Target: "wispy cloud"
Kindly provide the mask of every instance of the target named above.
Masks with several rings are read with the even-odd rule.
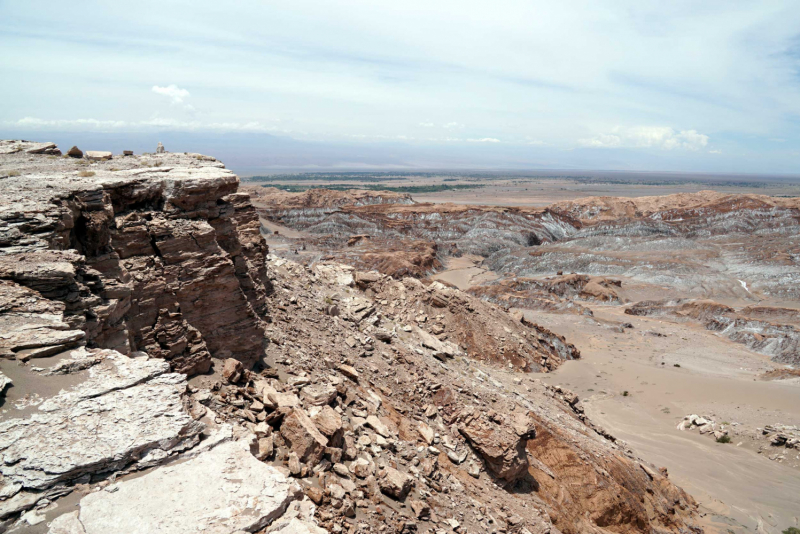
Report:
[[[710,137],[700,133],[693,129],[677,131],[670,127],[637,126],[629,128],[617,127],[606,133],[602,133],[593,137],[578,140],[578,144],[586,147],[601,148],[658,148],[666,150],[681,149],[696,151],[707,146]]]
[[[4,121],[3,125],[33,130],[56,129],[102,131],[132,131],[155,130],[202,131],[231,131],[270,132],[281,131],[285,133],[291,133],[286,130],[281,130],[275,126],[267,125],[257,121],[245,122],[214,122],[192,121],[157,117],[140,121],[100,120],[91,118],[46,120],[34,117],[27,117],[14,121]]]
[[[468,142],[485,143],[498,143],[502,142],[499,139],[486,137],[484,138],[473,138],[467,139]]]

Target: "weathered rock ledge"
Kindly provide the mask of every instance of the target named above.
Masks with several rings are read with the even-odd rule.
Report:
[[[140,350],[169,361],[173,370],[191,374],[209,371],[213,358],[235,358],[251,365],[264,354],[263,320],[267,319],[266,296],[269,290],[264,259],[267,247],[259,232],[259,222],[247,196],[237,193],[238,178],[212,158],[171,154],[119,158],[87,165],[84,160],[29,155],[25,151],[3,156],[0,167],[5,168],[0,197],[0,323],[12,333],[0,341],[0,354],[20,358],[47,356],[80,344],[117,350],[125,355]]]

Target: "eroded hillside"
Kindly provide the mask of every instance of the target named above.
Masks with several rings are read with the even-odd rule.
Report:
[[[250,196],[238,192],[238,178],[212,158],[195,154],[113,155],[89,153],[84,157],[60,157],[52,145],[15,141],[3,143],[0,158],[0,341],[3,393],[0,420],[0,526],[8,532],[302,532],[697,532],[694,500],[671,482],[666,472],[639,460],[635,453],[588,419],[578,396],[531,378],[527,371],[547,372],[581,355],[568,340],[522,317],[457,289],[393,272],[395,278],[326,260],[305,264],[269,255]],[[531,242],[563,237],[577,223],[548,213],[452,210],[463,219],[456,233],[459,248],[472,246],[471,220],[485,220],[489,235],[511,219],[525,222]],[[426,222],[419,239],[435,240],[449,228],[425,208],[407,213],[386,211],[384,219],[405,228],[409,219]],[[348,208],[359,220],[370,221],[369,206]],[[500,240],[520,239],[499,230]],[[308,220],[331,217],[314,212]]]

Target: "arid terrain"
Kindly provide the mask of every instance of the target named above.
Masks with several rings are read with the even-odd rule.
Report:
[[[390,274],[397,265],[373,261],[378,250],[391,251],[398,265],[410,254],[435,249],[435,259],[417,263],[417,276],[447,283],[525,317],[563,336],[580,349],[582,357],[540,377],[547,384],[569,388],[581,398],[588,415],[656,465],[667,467],[673,479],[700,501],[703,525],[708,532],[779,532],[798,523],[800,504],[800,374],[798,277],[800,200],[782,195],[793,186],[723,187],[713,191],[700,186],[681,193],[666,185],[594,185],[605,192],[625,193],[625,197],[583,197],[576,191],[542,184],[542,190],[528,192],[491,185],[471,191],[449,191],[410,195],[416,204],[371,193],[373,200],[328,206],[300,193],[266,194],[273,199],[289,194],[302,203],[289,209],[286,201],[264,201],[253,185],[255,203],[273,235],[268,238],[276,252],[291,255],[311,261],[327,256]],[[637,198],[636,193],[671,193]],[[775,197],[757,193],[773,187]],[[706,425],[686,423],[692,415]]]
[[[138,533],[500,533],[519,534],[777,532],[800,525],[800,289],[800,198],[790,197],[793,184],[768,182],[758,194],[730,185],[669,195],[626,198],[543,193],[485,195],[472,202],[375,188],[291,192],[241,180],[214,157],[191,153],[111,154],[25,141],[1,141],[0,157],[0,531],[61,534]]]

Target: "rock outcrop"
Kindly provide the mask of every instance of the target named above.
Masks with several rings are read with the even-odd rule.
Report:
[[[62,481],[75,479],[84,474],[118,470],[149,455],[153,458],[182,450],[195,444],[202,428],[184,408],[182,396],[186,388],[185,376],[169,372],[169,365],[164,361],[131,359],[112,351],[104,351],[98,355],[101,361],[89,369],[87,380],[78,389],[64,392],[39,404],[39,412],[26,419],[12,419],[0,423],[0,450],[3,460],[0,470],[5,484],[18,485],[23,489],[42,490]]]
[[[258,219],[246,196],[236,192],[239,179],[216,162],[181,155],[163,154],[153,163],[146,157],[124,159],[125,170],[108,169],[101,161],[91,177],[81,176],[72,160],[59,161],[55,170],[20,161],[21,175],[5,178],[0,198],[0,281],[7,300],[29,289],[54,312],[46,318],[51,323],[40,325],[41,339],[32,348],[12,339],[3,340],[3,351],[17,355],[28,349],[53,348],[36,352],[39,357],[77,343],[129,353],[141,350],[169,361],[173,370],[193,374],[209,371],[213,358],[234,357],[250,366],[262,357],[264,344],[263,321],[267,317],[266,296],[270,288],[263,262],[267,247],[260,235]],[[28,311],[23,308],[4,310],[0,321],[11,321]]]

